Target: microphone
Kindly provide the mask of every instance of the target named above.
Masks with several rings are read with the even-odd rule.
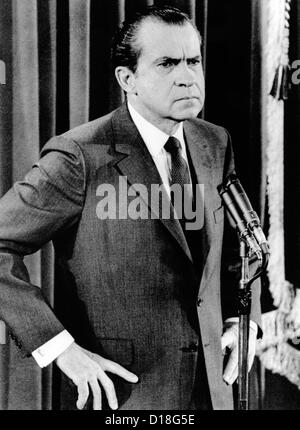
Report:
[[[257,214],[253,209],[244,189],[243,188],[239,180],[235,174],[232,174],[227,177],[226,182],[226,187],[231,194],[236,204],[237,209],[241,215],[243,220],[245,220],[247,226],[255,238],[257,242],[260,247],[263,254],[269,254],[269,246],[263,231],[261,227],[259,218]]]
[[[261,260],[262,256],[261,249],[252,233],[251,233],[247,227],[247,225],[243,219],[240,215],[239,211],[237,209],[236,204],[231,195],[223,184],[220,184],[217,188],[226,208],[231,216],[239,232],[241,237],[245,240],[249,247],[252,252],[256,254],[257,258]]]

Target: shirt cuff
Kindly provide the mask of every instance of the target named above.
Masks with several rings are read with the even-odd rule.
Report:
[[[51,363],[62,353],[74,342],[74,339],[67,330],[63,330],[63,331],[38,348],[34,351],[32,353],[33,358],[35,359],[37,363],[41,368],[45,367]]]
[[[249,324],[250,328],[254,330],[256,333],[256,335],[258,331],[258,327],[257,325],[254,321],[250,320]],[[237,317],[231,317],[233,318],[229,318],[225,320],[225,323],[231,323],[235,322],[237,323],[239,322],[239,318]]]

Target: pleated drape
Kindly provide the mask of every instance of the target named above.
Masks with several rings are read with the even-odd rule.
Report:
[[[11,0],[0,1],[0,57],[5,66],[6,78],[5,85],[0,83],[0,174],[0,195],[2,195],[7,191],[11,184],[12,178],[12,78],[12,23]],[[9,372],[9,350],[6,337],[5,327],[1,322],[0,329],[0,379],[1,383],[0,388],[0,410],[7,409],[8,403],[9,380],[8,376]],[[5,33],[6,37],[2,37]]]
[[[12,20],[12,126],[11,134],[12,150],[12,181],[20,180],[36,160],[39,153],[39,112],[38,51],[37,28],[37,7],[35,2],[22,2],[13,0],[11,4]],[[24,361],[13,342],[8,342],[7,346],[9,357],[7,364],[8,368],[7,381],[7,409],[17,409],[21,403],[24,409],[39,409],[41,404],[41,372],[34,364],[32,359]],[[26,257],[26,264],[33,283],[40,286],[41,282],[40,252],[32,256]]]
[[[70,127],[73,127],[89,120],[89,107],[90,55],[90,8],[91,4],[90,0],[83,1],[81,0],[74,0],[70,2],[70,8],[69,12],[70,18]]]
[[[57,55],[56,3],[51,0],[45,0],[42,2],[38,2],[37,18],[38,50],[38,54],[39,62],[38,66],[39,76],[39,117],[40,149],[56,132],[56,113]],[[41,287],[45,296],[53,306],[54,300],[54,252],[52,244],[50,243],[42,247],[40,256],[41,268]],[[52,366],[48,366],[47,368],[42,370],[41,389],[41,409],[51,409],[52,405]]]
[[[219,121],[225,108],[229,119],[230,102],[220,104],[218,97],[221,93],[221,101],[226,101],[229,92],[223,93],[225,83],[220,82],[222,71],[217,73],[224,50],[229,49],[232,39],[240,36],[232,31],[226,39],[222,33],[232,27],[231,15],[222,16],[221,29],[215,20],[219,8],[226,3],[232,13],[242,7],[246,18],[245,23],[239,24],[238,31],[244,26],[249,30],[242,35],[251,45],[251,29],[251,11],[252,1],[227,0],[223,2],[209,0],[96,0],[0,0],[0,59],[6,62],[7,82],[0,87],[0,195],[4,194],[14,181],[22,178],[39,156],[40,150],[49,138],[79,124],[105,114],[121,104],[123,97],[114,77],[110,62],[111,39],[116,27],[131,13],[144,5],[159,4],[169,4],[180,8],[189,14],[199,29],[204,39],[202,50],[205,70],[219,82],[207,81],[208,119],[221,125],[234,127],[234,121]],[[5,345],[1,343],[4,339],[0,336],[0,409],[51,409],[55,388],[52,384],[52,366],[42,371],[36,366],[33,359],[22,359],[18,350],[7,337]],[[55,258],[52,245],[48,244],[39,252],[25,259],[33,283],[39,286],[50,302],[54,303]],[[251,67],[247,62],[244,71],[249,86]],[[232,93],[239,91],[233,78],[229,83]],[[236,65],[228,62],[226,67],[233,71]],[[243,159],[242,153],[237,150],[237,159]],[[231,110],[238,116],[238,108]],[[250,118],[250,105],[247,113]],[[206,116],[204,109],[201,116]],[[250,143],[246,140],[244,146]],[[257,49],[254,43],[253,50]]]

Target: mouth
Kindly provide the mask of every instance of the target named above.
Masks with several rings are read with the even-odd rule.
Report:
[[[196,100],[194,99],[199,100],[201,99],[197,96],[184,96],[186,97],[182,97],[176,100],[176,101],[189,100]]]

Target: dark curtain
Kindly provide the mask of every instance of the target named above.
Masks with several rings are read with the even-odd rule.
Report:
[[[146,4],[169,4],[180,8],[189,14],[203,35],[204,41],[202,48],[207,85],[207,99],[202,115],[205,119],[226,127],[232,135],[238,173],[257,211],[263,210],[264,180],[262,156],[260,112],[260,27],[259,0],[225,0],[181,0],[167,1],[155,0],[0,0],[0,59],[6,62],[7,82],[0,86],[0,194],[5,193],[15,180],[20,179],[38,158],[40,149],[50,137],[89,120],[105,114],[121,104],[122,96],[114,78],[110,63],[110,46],[114,29],[132,12]],[[0,409],[51,409],[56,397],[57,383],[52,384],[53,377],[51,366],[41,372],[32,358],[22,359],[13,343],[7,338],[6,343],[0,345]],[[42,288],[49,300],[54,304],[55,257],[50,243],[38,253],[25,259],[32,281]]]

